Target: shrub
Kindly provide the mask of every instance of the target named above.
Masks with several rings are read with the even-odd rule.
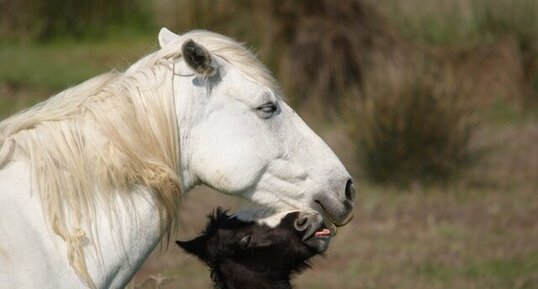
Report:
[[[455,85],[444,85],[437,83],[427,72],[421,72],[397,85],[386,89],[387,84],[377,83],[376,87],[385,87],[385,89],[365,89],[362,98],[355,98],[354,103],[349,106],[353,111],[347,110],[346,118],[350,125],[350,134],[355,140],[359,161],[367,176],[375,181],[403,183],[446,180],[469,164],[473,157],[470,144],[476,125],[468,103],[463,95],[454,89]]]

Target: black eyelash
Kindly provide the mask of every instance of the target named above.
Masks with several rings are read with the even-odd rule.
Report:
[[[275,104],[271,103],[267,103],[259,107],[258,110],[260,110],[265,113],[273,113],[277,110],[277,106]]]

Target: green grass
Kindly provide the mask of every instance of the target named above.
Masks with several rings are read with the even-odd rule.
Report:
[[[441,284],[460,278],[471,282],[481,280],[490,288],[520,288],[523,286],[516,286],[533,282],[534,285],[538,285],[536,278],[538,278],[538,251],[534,251],[526,256],[521,256],[510,258],[487,259],[471,260],[463,266],[456,266],[426,261],[415,266],[411,273],[429,283],[436,283]]]
[[[113,69],[123,70],[135,61],[156,48],[156,40],[152,37],[118,38],[110,38],[95,42],[84,42],[62,41],[44,44],[20,43],[0,43],[0,99],[0,119],[31,105],[71,86],[75,85],[92,77],[109,71]]]
[[[538,278],[538,251],[533,251],[528,254],[511,258],[503,259],[502,258],[489,260],[476,260],[475,262],[468,265],[464,272],[465,276],[472,278],[492,277],[494,282],[502,286],[511,287],[519,280],[524,279],[531,279],[531,277]]]
[[[53,90],[59,90],[75,84],[95,75],[114,69],[124,69],[135,60],[149,52],[156,42],[143,38],[144,39],[118,40],[107,40],[96,43],[82,43],[64,42],[38,45],[16,44],[6,44],[0,45],[0,63],[5,64],[0,67],[0,81],[9,83],[14,86],[36,88],[45,88]]]

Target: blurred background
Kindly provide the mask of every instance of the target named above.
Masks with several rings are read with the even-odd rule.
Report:
[[[274,73],[290,103],[313,129],[332,147],[358,181],[359,194],[353,222],[339,231],[325,257],[314,260],[313,269],[296,278],[296,288],[538,288],[538,0],[339,0],[212,1],[206,0],[0,0],[0,118],[5,117],[95,75],[114,69],[123,70],[136,60],[158,48],[156,38],[159,28],[165,26],[179,33],[199,28],[220,32],[247,44]],[[137,288],[157,288],[150,276],[166,277],[169,283],[161,288],[210,288],[209,274],[202,264],[172,245],[162,245],[142,267],[134,282]],[[175,238],[185,240],[197,234],[206,222],[205,217],[217,204],[233,210],[249,204],[199,187],[186,199],[181,216],[181,227]]]

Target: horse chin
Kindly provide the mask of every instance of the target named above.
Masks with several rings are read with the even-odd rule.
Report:
[[[331,237],[328,237],[324,236],[322,237],[313,237],[308,239],[304,241],[305,244],[312,249],[317,253],[321,253],[325,252],[328,248],[330,243]]]

